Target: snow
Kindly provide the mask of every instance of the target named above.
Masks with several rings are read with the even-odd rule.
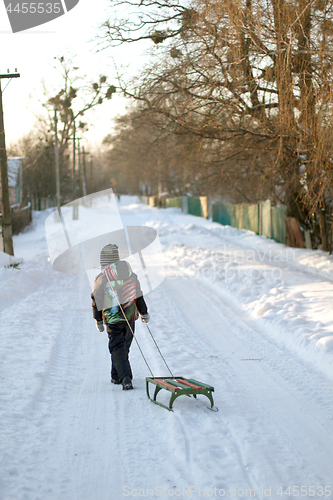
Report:
[[[19,157],[10,157],[12,158],[7,158],[8,172],[8,184],[10,188],[14,188],[19,184],[18,179],[20,168],[23,158]]]
[[[59,273],[52,268],[45,233],[45,220],[52,235],[51,210],[35,212],[32,226],[14,238],[15,259],[20,265],[8,267],[8,259],[1,254],[0,349],[0,500],[119,500],[123,498],[158,498],[248,497],[281,499],[299,496],[305,498],[333,498],[333,309],[333,258],[324,252],[290,248],[254,234],[181,213],[178,209],[162,210],[141,205],[136,198],[122,197],[119,207],[122,224],[152,227],[157,230],[164,258],[165,280],[145,296],[151,316],[149,326],[171,370],[175,375],[196,379],[215,386],[214,401],[219,410],[216,414],[207,409],[209,399],[178,397],[172,413],[150,402],[145,394],[145,377],[151,375],[134,341],[131,350],[134,390],[123,392],[121,386],[110,385],[110,362],[106,334],[97,332],[91,315],[90,284],[87,274]],[[137,321],[136,337],[154,376],[169,374],[144,324]],[[105,213],[97,218],[94,206],[79,208],[79,219],[89,225],[96,234],[105,232]],[[165,403],[170,393],[161,390],[157,398]]]
[[[0,252],[0,268],[14,266],[20,263],[20,261],[14,257],[5,253],[1,251]]]

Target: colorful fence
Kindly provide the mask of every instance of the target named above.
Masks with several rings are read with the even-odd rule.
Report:
[[[181,208],[179,209],[183,210],[183,197],[177,197],[173,198],[166,198],[166,204],[165,202],[166,208]]]
[[[235,227],[239,229],[245,229],[250,230],[259,234],[259,205],[233,205],[229,204],[217,205],[213,204],[213,221],[225,225],[229,225]]]
[[[236,205],[230,204],[214,204],[211,206],[212,216],[212,220],[221,224],[252,231],[257,234],[270,238],[280,243],[288,243],[288,234],[286,234],[286,223],[287,211],[285,207],[272,207],[270,200],[256,204],[240,204]],[[165,198],[163,205],[167,208],[172,207],[180,208],[185,213],[201,217],[207,217],[210,212],[208,209],[208,201],[207,197],[201,197],[199,198],[187,196],[181,197]],[[149,200],[141,199],[145,203]]]
[[[268,236],[278,242],[282,243],[286,243],[287,236],[286,233],[286,225],[287,209],[284,207],[271,207],[271,236]]]
[[[202,205],[201,207],[201,202],[200,198],[196,198],[188,197],[188,214],[201,217],[203,216]]]
[[[237,228],[250,230],[258,234],[271,238],[280,243],[285,243],[286,238],[285,231],[286,208],[282,207],[272,207],[269,201],[257,204],[249,204],[235,205],[227,204],[213,205],[213,221],[225,225],[229,225]]]

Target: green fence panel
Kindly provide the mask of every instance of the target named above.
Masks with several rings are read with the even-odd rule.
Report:
[[[258,205],[240,205],[222,204],[220,205],[213,205],[213,221],[225,225],[229,225],[236,228],[241,229],[247,229],[257,233],[259,232],[259,210]]]
[[[271,207],[270,202],[265,202],[260,204],[246,205],[213,204],[212,211],[213,221],[225,225],[229,225],[237,228],[250,230],[258,234],[262,234],[273,239],[279,243],[285,243],[285,221],[287,210],[285,207]]]
[[[236,227],[238,227],[237,212],[236,206],[234,205],[227,205],[227,208],[230,215],[231,225],[231,226]]]
[[[248,229],[258,234],[259,234],[259,207],[256,203],[256,205],[249,205],[247,211],[248,209],[248,222],[249,226]]]
[[[175,197],[173,198],[167,198],[166,201],[166,207],[169,208],[180,208],[182,211],[183,207],[183,197]]]
[[[285,221],[287,210],[285,207],[271,207],[271,238],[275,240],[276,242],[281,243],[285,243]]]
[[[260,232],[259,231],[259,210],[258,205],[239,204],[234,206],[234,223],[233,225],[239,229],[243,229],[250,230],[256,233]]]
[[[271,237],[271,202],[268,200],[259,203],[259,234],[265,236],[269,238]]]
[[[242,229],[250,230],[256,233],[260,232],[259,231],[259,223],[258,225],[259,218],[259,214],[258,205],[248,205],[244,204],[240,205],[237,205],[236,211],[237,217],[237,228]]]
[[[239,228],[237,229],[242,229],[242,225],[241,224],[243,216],[243,209],[242,205],[235,205],[235,209],[234,216],[235,217],[234,222],[234,227]]]
[[[189,214],[201,217],[203,216],[202,211],[201,203],[200,198],[196,198],[188,197],[188,212]]]
[[[228,225],[232,226],[231,221],[230,213],[227,206],[225,205],[220,204],[220,205],[213,204],[212,209],[212,218],[213,222],[217,222],[223,225]]]

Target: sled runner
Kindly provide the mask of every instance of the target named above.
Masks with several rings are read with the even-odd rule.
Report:
[[[167,409],[173,412],[172,406],[176,398],[182,395],[197,397],[198,394],[203,394],[208,398],[211,404],[210,409],[216,410],[213,399],[212,394],[215,388],[192,379],[187,379],[183,377],[146,377],[146,389],[148,398],[154,403]],[[169,402],[169,406],[164,405],[155,399],[162,388],[172,393]],[[149,384],[155,385],[155,389],[153,397],[152,399],[149,392]]]

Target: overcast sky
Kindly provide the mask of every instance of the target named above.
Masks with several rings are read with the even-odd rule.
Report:
[[[112,58],[116,60],[118,65],[125,61],[129,66],[128,71],[134,71],[142,65],[144,46],[130,46],[95,53],[96,42],[90,42],[95,38],[98,25],[108,17],[108,5],[111,0],[80,0],[78,5],[66,14],[44,25],[18,33],[13,34],[8,19],[3,1],[0,0],[0,38],[1,42],[0,73],[6,73],[8,68],[13,73],[16,67],[22,77],[11,80],[3,95],[6,141],[7,145],[12,144],[20,137],[31,130],[35,122],[34,112],[39,112],[38,99],[42,98],[42,87],[41,82],[43,78],[50,89],[58,79],[57,72],[53,69],[54,57],[67,54],[76,55],[75,64],[81,68],[80,74],[88,75],[91,81],[100,74],[107,74],[109,82],[116,85],[116,81],[111,78],[114,74]],[[95,123],[86,135],[87,140],[100,142],[111,130],[113,117],[124,112],[127,101],[119,96],[114,95],[112,99],[96,109],[95,113],[85,116]],[[6,85],[9,80],[2,80],[2,90]],[[60,86],[55,86],[56,91],[60,90]]]

